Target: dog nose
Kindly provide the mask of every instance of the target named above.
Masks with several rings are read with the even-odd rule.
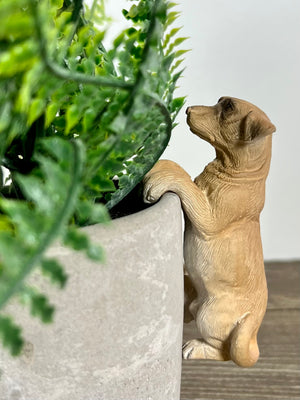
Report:
[[[192,108],[193,107],[187,107],[186,112],[186,114],[189,114]]]

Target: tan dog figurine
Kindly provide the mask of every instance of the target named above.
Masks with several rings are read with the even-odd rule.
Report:
[[[263,209],[265,198],[265,183],[270,166],[271,154],[272,134],[276,129],[264,112],[248,102],[236,98],[222,97],[215,106],[194,106],[187,109],[187,122],[192,132],[213,145],[216,151],[216,157],[193,182],[189,175],[176,163],[165,160],[159,161],[146,176],[144,182],[144,200],[149,203],[157,201],[166,191],[173,191],[180,197],[186,220],[184,244],[185,270],[185,321],[195,320],[201,338],[188,341],[183,347],[183,359],[197,359],[232,360],[241,367],[250,367],[258,360],[259,352],[257,341],[257,334],[266,310],[267,300],[267,289],[260,232],[260,213]]]

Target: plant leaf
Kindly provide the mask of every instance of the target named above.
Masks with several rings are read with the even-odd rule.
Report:
[[[92,260],[100,262],[104,262],[104,254],[103,249],[99,246],[91,242],[89,238],[85,233],[81,232],[73,227],[70,227],[66,232],[64,238],[64,244],[72,248],[77,251],[80,251],[84,250],[87,256]]]
[[[21,335],[21,328],[14,323],[11,317],[0,315],[0,334],[2,341],[3,345],[9,349],[11,355],[15,356],[19,355],[22,349],[24,342]]]
[[[40,318],[42,322],[47,323],[49,323],[53,321],[54,309],[55,311],[54,306],[53,306],[49,303],[48,298],[44,295],[39,293],[35,293],[33,292],[30,296],[30,311],[33,316],[36,316]]]
[[[67,276],[63,268],[56,259],[50,258],[44,258],[41,263],[42,272],[46,275],[49,276],[52,282],[58,284],[59,287],[63,288],[65,285],[67,281]]]

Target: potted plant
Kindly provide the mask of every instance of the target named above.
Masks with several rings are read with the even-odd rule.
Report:
[[[108,294],[106,286],[135,270],[131,262],[122,271],[119,251],[121,241],[140,230],[140,214],[124,218],[128,223],[125,232],[118,221],[108,230],[124,232],[118,243],[99,225],[109,220],[109,212],[132,191],[158,159],[167,145],[176,115],[184,103],[184,98],[172,98],[180,74],[178,70],[184,50],[175,49],[185,38],[175,38],[179,28],[170,28],[178,13],[169,10],[175,5],[162,0],[141,0],[122,12],[131,25],[114,40],[110,50],[103,47],[106,19],[103,1],[94,1],[90,9],[79,0],[3,0],[0,5],[0,137],[0,160],[8,175],[4,181],[1,167],[0,231],[0,335],[3,343],[13,355],[23,354],[16,360],[5,359],[3,379],[5,383],[5,367],[12,362],[17,378],[9,377],[0,393],[31,398],[42,390],[43,398],[78,398],[90,388],[89,398],[123,398],[112,389],[111,376],[123,382],[119,389],[124,391],[128,385],[128,398],[134,398],[132,388],[136,386],[136,398],[150,398],[149,387],[156,382],[144,383],[142,390],[137,372],[146,362],[148,371],[153,370],[148,379],[158,379],[155,386],[161,385],[158,371],[167,369],[163,362],[159,368],[152,355],[164,345],[163,336],[171,336],[172,324],[169,319],[160,330],[160,341],[150,337],[162,322],[153,321],[152,332],[140,325],[135,337],[123,332],[116,333],[139,350],[131,358],[132,366],[125,371],[123,363],[129,362],[124,349],[114,349],[112,353],[124,352],[117,366],[112,358],[105,370],[96,370],[92,364],[93,376],[90,381],[86,359],[79,365],[78,357],[64,362],[57,369],[59,376],[55,376],[55,365],[45,359],[28,336],[34,333],[49,355],[49,340],[56,347],[62,342],[57,336],[57,329],[62,330],[62,325],[53,324],[46,329],[25,315],[24,306],[44,322],[52,322],[55,306],[61,321],[69,320],[69,334],[64,345],[72,354],[91,340],[84,338],[81,344],[72,340],[72,330],[77,332],[76,318],[84,324],[83,316],[91,312],[90,321],[96,321],[95,327],[102,342],[111,336],[103,331],[105,324],[112,330],[119,328],[109,324],[109,313],[106,309],[107,321],[101,319],[88,300],[86,308],[78,309],[91,286],[93,293],[99,287],[99,302]],[[156,218],[146,211],[150,232],[146,239],[149,256],[160,264],[164,257],[150,243],[160,230],[166,238],[170,209],[174,209],[180,221],[178,200],[170,194],[154,207]],[[143,256],[144,249],[140,255],[143,270],[137,270],[131,289],[141,293],[145,301],[159,309],[154,289],[146,290],[139,282],[151,282],[165,300],[168,287],[152,274],[153,260],[147,263]],[[93,342],[89,350],[83,350],[91,359],[93,348],[100,359],[107,360],[108,355]],[[49,276],[52,282],[63,288],[69,278],[67,287],[59,293],[55,287],[49,287],[41,274]],[[178,387],[173,391],[171,377],[168,388],[156,395],[169,392],[169,398],[178,398]],[[104,247],[108,261],[101,271],[84,258],[98,262],[104,261]],[[141,320],[145,309],[137,307],[144,302],[131,303],[132,297],[127,307],[136,308]],[[152,341],[147,351],[139,341],[148,335]],[[67,300],[78,308],[63,314]],[[120,285],[119,304],[127,302]],[[166,229],[162,230],[152,223],[160,219]],[[18,298],[23,305],[19,310],[12,298]],[[116,254],[115,265],[111,267],[110,254]],[[180,264],[180,249],[174,256]],[[81,388],[82,378],[90,384]],[[134,325],[129,316],[126,326]],[[100,280],[95,285],[95,270]],[[24,332],[25,341],[21,333],[20,321]],[[181,316],[180,300],[177,316]],[[38,378],[38,368],[44,369]],[[167,306],[172,308],[172,297]],[[66,381],[61,380],[65,370]],[[23,322],[31,326],[27,329]]]

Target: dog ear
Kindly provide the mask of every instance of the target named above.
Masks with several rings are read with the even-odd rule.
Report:
[[[268,117],[263,115],[258,117],[258,116],[253,114],[253,112],[249,112],[243,120],[241,126],[239,139],[247,142],[252,141],[257,138],[266,136],[271,134],[275,132],[276,128],[271,122]]]

